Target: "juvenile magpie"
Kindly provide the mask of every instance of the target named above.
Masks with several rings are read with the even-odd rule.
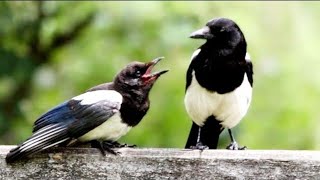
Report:
[[[238,124],[245,115],[251,102],[253,78],[253,69],[247,49],[246,41],[244,36],[238,25],[232,20],[225,18],[216,18],[209,21],[205,27],[194,32],[190,36],[190,38],[199,39],[204,39],[207,41],[193,53],[189,67],[186,74],[186,91],[184,101],[187,113],[192,118],[193,122],[185,148],[198,149],[216,149],[218,144],[219,136],[223,129],[227,128],[232,142],[227,147],[227,149],[236,150],[244,149],[247,147],[239,147],[232,134],[231,129]]]
[[[94,87],[88,90],[84,93],[73,98],[55,107],[44,114],[35,121],[33,128],[33,134],[25,141],[9,152],[6,157],[6,162],[10,163],[23,158],[27,156],[43,150],[58,145],[69,145],[73,142],[90,142],[93,147],[100,149],[104,156],[106,151],[114,154],[118,154],[110,148],[120,144],[115,142],[140,122],[149,109],[150,103],[148,96],[151,89],[158,77],[168,71],[167,70],[151,73],[152,68],[163,58],[159,57],[148,63],[134,62],[128,65],[115,76],[113,82],[105,83]]]

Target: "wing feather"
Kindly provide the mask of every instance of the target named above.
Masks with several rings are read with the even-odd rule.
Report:
[[[32,154],[54,146],[70,140],[74,138],[78,138],[106,121],[117,112],[120,110],[122,100],[122,96],[115,91],[107,90],[100,90],[98,91],[90,91],[78,96],[55,107],[50,110],[35,121],[33,131],[33,135],[17,147],[11,150],[6,157],[6,162],[12,162]]]

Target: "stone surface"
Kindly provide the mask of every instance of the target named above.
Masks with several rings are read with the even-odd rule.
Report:
[[[320,179],[320,151],[298,151],[276,150],[249,150],[241,151],[219,150],[206,150],[202,151],[196,150],[172,149],[136,149],[126,148],[118,149],[121,154],[117,156],[111,155],[103,157],[98,150],[89,148],[72,148],[64,149],[58,148],[39,153],[25,160],[12,164],[6,164],[4,159],[6,154],[13,146],[0,146],[0,154],[1,158],[0,167],[0,179],[105,179],[109,179],[113,180],[124,179],[207,179]]]

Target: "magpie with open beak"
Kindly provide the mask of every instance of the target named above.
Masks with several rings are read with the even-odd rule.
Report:
[[[251,102],[253,79],[253,68],[247,49],[247,44],[244,36],[238,25],[232,20],[225,18],[216,18],[208,22],[205,27],[192,33],[189,38],[200,39],[204,39],[207,41],[193,53],[189,67],[186,74],[186,90],[184,102],[188,115],[192,118],[193,122],[185,148],[198,149],[216,149],[217,147],[220,133],[227,128],[232,142],[227,147],[227,149],[236,150],[244,149],[247,147],[239,147],[232,134],[231,128],[235,127],[246,114]]]
[[[120,145],[116,141],[127,133],[130,129],[138,124],[148,111],[150,104],[148,96],[153,85],[160,76],[168,71],[167,70],[151,73],[152,68],[163,58],[159,57],[148,63],[134,62],[128,65],[115,76],[113,82],[102,84],[94,87],[88,90],[84,93],[73,98],[55,107],[44,114],[35,121],[32,136],[12,150],[6,155],[6,162],[10,163],[28,156],[35,153],[54,146],[61,145],[70,145],[71,142],[90,142],[93,147],[100,149],[104,156],[106,151],[114,154],[118,154],[112,148],[116,145]]]

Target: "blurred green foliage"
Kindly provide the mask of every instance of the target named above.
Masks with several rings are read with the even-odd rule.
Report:
[[[0,144],[17,144],[29,136],[35,119],[52,107],[78,94],[95,85],[112,80],[116,73],[128,63],[135,60],[147,61],[159,56],[166,56],[157,69],[169,68],[170,72],[159,79],[150,93],[151,108],[141,123],[120,141],[144,147],[164,147],[183,148],[192,122],[185,112],[183,101],[185,84],[185,73],[190,61],[191,53],[204,42],[187,38],[191,32],[203,26],[209,20],[216,17],[225,17],[234,19],[244,32],[254,66],[254,84],[253,99],[250,110],[244,119],[235,129],[237,141],[251,149],[320,149],[320,113],[319,109],[320,91],[320,79],[319,46],[317,42],[320,38],[320,2],[169,2],[75,2],[53,1],[39,2],[7,1],[0,4]],[[223,132],[219,147],[224,148],[229,141],[227,133]]]

